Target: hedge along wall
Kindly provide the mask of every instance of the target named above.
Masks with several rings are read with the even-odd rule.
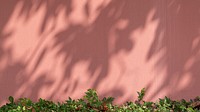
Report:
[[[34,100],[40,98],[63,101],[70,96],[73,98],[80,98],[88,88],[95,88],[101,96],[112,96],[116,98],[116,103],[121,103],[127,100],[132,100],[137,97],[136,92],[145,87],[147,90],[146,100],[154,100],[160,97],[166,96],[177,99],[187,98],[188,99],[200,95],[200,91],[199,87],[200,83],[200,51],[200,0],[108,0],[5,0],[0,0],[0,103],[3,104],[8,96],[21,97],[28,97]]]

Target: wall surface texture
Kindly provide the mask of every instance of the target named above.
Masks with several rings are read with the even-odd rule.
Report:
[[[128,100],[134,100],[138,97],[136,92],[145,87],[147,90],[145,100],[153,100],[167,96],[177,100],[183,98],[190,99],[200,94],[200,0],[0,0],[0,104],[4,104],[8,96],[21,97],[28,97],[34,100],[41,98],[50,99],[56,101],[62,101],[66,99],[70,96],[73,98],[80,98],[88,88],[92,88],[96,89],[101,97],[106,96],[112,96],[116,98],[115,103],[122,103]]]

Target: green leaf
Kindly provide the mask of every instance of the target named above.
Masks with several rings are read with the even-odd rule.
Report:
[[[140,92],[136,92],[138,93],[138,101],[144,100],[143,99],[143,98],[145,94],[146,91],[144,87]]]
[[[10,97],[8,98],[11,104],[12,103],[13,105],[14,101],[14,98],[12,96],[8,96]]]

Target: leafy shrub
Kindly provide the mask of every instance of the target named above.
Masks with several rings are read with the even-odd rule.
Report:
[[[185,101],[184,99],[180,101],[174,101],[167,97],[160,99],[156,102],[148,102],[143,100],[143,98],[145,94],[145,89],[143,89],[139,92],[138,93],[138,99],[134,102],[126,102],[125,104],[121,105],[115,105],[111,102],[115,99],[111,97],[100,99],[98,96],[96,91],[92,89],[88,89],[87,93],[86,91],[84,97],[80,99],[74,100],[69,97],[69,99],[64,102],[60,103],[60,102],[56,103],[43,99],[39,99],[38,102],[32,102],[30,99],[26,98],[21,98],[15,101],[15,99],[11,96],[8,98],[9,102],[1,107],[0,108],[0,112],[200,112],[200,97],[196,97],[195,99],[189,101]]]

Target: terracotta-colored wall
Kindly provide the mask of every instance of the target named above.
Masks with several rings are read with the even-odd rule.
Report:
[[[41,97],[47,99],[63,101],[70,96],[73,98],[80,98],[88,88],[95,88],[101,96],[111,96],[115,97],[117,103],[121,103],[127,100],[135,100],[137,96],[136,91],[140,91],[143,87],[147,88],[146,100],[154,100],[160,97],[166,96],[177,99],[187,98],[188,99],[200,94],[200,75],[200,1],[198,0],[1,0],[0,3],[0,104],[4,103],[7,97],[11,95],[17,97],[28,97],[35,100]]]

